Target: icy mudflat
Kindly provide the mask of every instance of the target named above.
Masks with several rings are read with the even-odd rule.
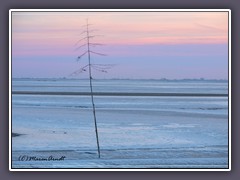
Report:
[[[12,138],[12,168],[19,168],[228,168],[228,102],[227,97],[140,97],[132,96],[128,97],[104,96],[96,96],[95,101],[101,152],[101,159],[98,158],[93,118],[91,108],[90,97],[66,95],[62,96],[36,95],[13,95],[12,102],[12,131],[21,135]],[[211,82],[168,82],[153,82],[145,81],[141,82],[122,81],[118,82],[105,80],[100,82],[96,82],[95,90],[100,92],[104,83],[106,92],[113,90],[122,91],[121,87],[125,86],[125,92],[131,92],[137,85],[143,88],[138,88],[138,92],[156,92],[156,89],[160,89],[164,92],[179,88],[182,92],[193,92],[204,93],[207,88],[213,93],[226,93],[227,83]],[[43,89],[46,85],[49,91],[54,91],[56,86],[62,86],[58,91],[63,91],[65,87],[63,81],[21,81],[13,81],[13,90],[27,90],[23,87],[33,91]],[[27,157],[47,158],[52,157],[56,158],[65,157],[63,161],[32,160],[28,161],[20,158]],[[79,82],[64,80],[73,85],[68,90],[74,91]],[[87,84],[84,80],[82,88],[86,88]]]

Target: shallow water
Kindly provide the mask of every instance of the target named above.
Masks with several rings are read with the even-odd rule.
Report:
[[[24,134],[12,139],[13,163],[14,167],[32,167],[39,166],[69,168],[79,167],[84,168],[96,167],[101,168],[132,168],[141,167],[174,168],[178,167],[222,168],[226,168],[228,164],[228,97],[203,97],[139,96],[94,96],[96,108],[99,135],[103,158],[100,162],[96,160],[97,150],[90,96],[79,96],[57,95],[53,96],[45,95],[12,95],[12,128],[15,133]],[[99,80],[93,83],[95,92],[139,92],[144,93],[161,92],[207,93],[216,93],[227,94],[227,82],[192,81],[188,82],[184,81],[170,82],[151,80]],[[66,91],[70,92],[79,91],[85,92],[89,89],[87,80],[80,81],[76,80],[13,80],[13,91]],[[78,157],[66,152],[67,158],[64,163],[22,162],[17,160],[17,156],[25,153],[33,155],[40,151],[44,154],[57,151],[81,153]]]

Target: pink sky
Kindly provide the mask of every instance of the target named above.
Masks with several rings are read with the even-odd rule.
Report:
[[[88,17],[92,29],[99,29],[93,34],[98,34],[105,35],[102,37],[96,37],[95,41],[103,42],[108,45],[140,45],[163,44],[220,44],[227,43],[228,39],[228,12],[13,12],[12,21],[13,55],[51,55],[60,54],[65,55],[72,54],[73,46],[77,40],[81,38],[79,35],[83,29],[82,25],[86,24],[86,20]]]

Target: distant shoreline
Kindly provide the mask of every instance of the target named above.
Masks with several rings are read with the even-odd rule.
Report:
[[[117,92],[94,92],[93,95],[96,96],[165,96],[190,97],[228,97],[228,94],[216,94],[192,93],[124,93],[126,92],[121,93]],[[15,95],[69,95],[78,96],[76,95],[83,96],[88,96],[92,94],[89,92],[58,92],[48,91],[44,92],[36,91],[12,91],[12,94]]]
[[[170,82],[197,82],[195,81],[204,82],[228,82],[228,79],[214,79],[196,78],[190,79],[186,78],[180,79],[169,79],[165,78],[155,79],[143,79],[139,78],[134,79],[124,78],[114,78],[102,79],[94,78],[92,79],[97,81],[106,80],[126,81],[130,80],[129,81],[133,80],[134,81],[153,81]],[[22,81],[20,80],[37,81],[50,81],[67,80],[90,80],[87,78],[53,78],[27,78],[25,77],[21,78],[13,77],[12,80],[17,80]]]

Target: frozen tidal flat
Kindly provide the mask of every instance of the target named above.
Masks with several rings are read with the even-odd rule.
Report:
[[[98,158],[94,125],[89,96],[59,96],[37,95],[13,95],[12,104],[12,131],[22,135],[12,138],[12,167],[15,168],[228,168],[228,107],[227,97],[132,97],[96,96],[95,101],[99,135],[101,152],[101,159]],[[51,156],[55,158],[65,157],[64,161],[20,161],[21,156],[46,158]],[[216,91],[221,93],[222,85],[217,84]],[[212,86],[214,85],[203,83],[203,86]],[[132,87],[128,87],[130,91]]]

